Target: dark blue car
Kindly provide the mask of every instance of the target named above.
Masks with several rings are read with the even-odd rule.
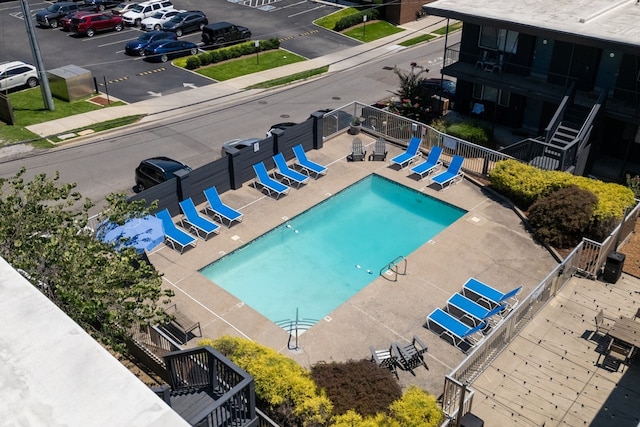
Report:
[[[177,37],[175,33],[162,31],[152,31],[143,34],[138,38],[127,43],[125,47],[125,53],[128,55],[144,55],[144,49],[148,47],[152,43],[158,41],[166,41],[177,40]]]
[[[181,40],[160,40],[152,43],[144,49],[144,55],[146,60],[153,61],[167,62],[170,59],[184,56],[197,54],[198,50],[198,46],[194,43]]]

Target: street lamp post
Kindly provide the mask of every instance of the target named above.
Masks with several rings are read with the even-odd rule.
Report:
[[[366,29],[367,15],[363,15],[363,39],[367,40],[366,39]]]
[[[254,45],[256,49],[256,55],[257,65],[259,65],[259,40],[255,40],[254,43]]]

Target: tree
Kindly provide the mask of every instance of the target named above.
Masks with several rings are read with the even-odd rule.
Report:
[[[405,72],[395,67],[393,72],[399,77],[400,83],[399,90],[393,94],[399,97],[399,102],[395,104],[390,105],[390,110],[402,116],[415,120],[425,122],[431,113],[431,105],[425,98],[425,92],[421,86],[420,82],[426,78],[422,75],[428,73],[429,70],[412,63],[410,72]]]
[[[87,228],[89,210],[94,204],[74,190],[76,184],[60,184],[58,172],[52,178],[44,174],[35,176],[31,182],[24,182],[24,167],[11,179],[0,179],[0,255],[19,271],[68,315],[97,339],[119,351],[124,351],[124,339],[130,327],[139,323],[146,324],[164,321],[167,317],[161,307],[173,293],[161,288],[161,275],[151,264],[139,261],[136,251],[130,248],[115,252],[113,245],[102,242]],[[127,219],[148,214],[142,203],[127,203],[125,194],[114,194],[107,198],[109,215],[98,218],[123,224]]]

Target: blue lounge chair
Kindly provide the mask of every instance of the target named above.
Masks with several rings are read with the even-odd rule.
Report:
[[[174,249],[182,253],[187,246],[191,246],[196,247],[197,239],[177,227],[174,222],[168,210],[165,209],[155,214],[162,221],[165,237],[165,242],[170,245]]]
[[[461,169],[464,159],[463,157],[458,155],[454,155],[450,164],[447,170],[441,173],[431,177],[431,181],[439,185],[440,185],[440,190],[444,188],[462,180],[464,176],[464,174]]]
[[[219,232],[220,226],[216,223],[207,218],[201,216],[197,210],[196,206],[191,198],[188,198],[178,203],[183,213],[183,216],[180,221],[181,226],[188,229],[206,241],[211,234],[218,234]]]
[[[518,287],[507,293],[503,293],[488,285],[474,278],[469,278],[462,288],[463,294],[479,303],[487,306],[487,308],[492,309],[500,305],[506,305],[507,311],[512,309],[518,304],[517,295],[521,290],[522,286]]]
[[[224,204],[220,198],[215,186],[203,190],[208,203],[205,207],[205,212],[210,213],[215,220],[217,218],[219,222],[224,224],[225,219],[229,228],[234,221],[241,222],[243,218],[243,214],[236,210]]]
[[[423,325],[441,337],[446,336],[452,339],[453,344],[462,351],[465,352],[482,340],[483,336],[481,332],[487,325],[482,323],[474,327],[467,325],[458,319],[440,308],[436,308],[427,318],[427,323]]]
[[[254,181],[254,185],[257,189],[260,184],[262,190],[266,191],[269,196],[274,195],[277,199],[283,194],[287,194],[290,188],[286,185],[274,179],[269,175],[267,170],[263,162],[258,163],[253,165],[254,170],[256,174],[256,180]]]
[[[494,325],[497,323],[494,319],[498,316],[501,320],[500,314],[506,309],[506,304],[501,304],[492,309],[488,309],[472,300],[459,293],[455,293],[447,302],[447,311],[462,320],[468,319],[476,326],[486,321],[487,326]]]
[[[401,169],[416,161],[416,160],[422,156],[422,153],[420,152],[421,138],[417,137],[412,137],[405,152],[401,153],[400,155],[396,156],[390,160],[392,164],[397,164]]]
[[[411,168],[410,171],[420,176],[420,180],[429,175],[442,165],[442,161],[439,160],[442,150],[442,148],[438,146],[433,146],[425,162],[423,162]]]
[[[327,168],[324,166],[314,162],[308,159],[302,145],[297,145],[292,148],[296,157],[296,163],[301,170],[308,175],[313,174],[317,177],[326,174]]]
[[[275,172],[276,176],[280,176],[289,186],[295,184],[297,189],[301,185],[307,183],[310,177],[290,168],[287,164],[285,159],[282,153],[277,153],[273,158],[276,165],[277,171]]]

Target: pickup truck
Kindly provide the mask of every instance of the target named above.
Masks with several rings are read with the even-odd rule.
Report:
[[[86,5],[64,0],[63,2],[57,2],[52,4],[45,9],[37,11],[35,15],[37,24],[43,27],[58,28],[61,19],[71,13],[80,10],[95,10],[95,5]]]

